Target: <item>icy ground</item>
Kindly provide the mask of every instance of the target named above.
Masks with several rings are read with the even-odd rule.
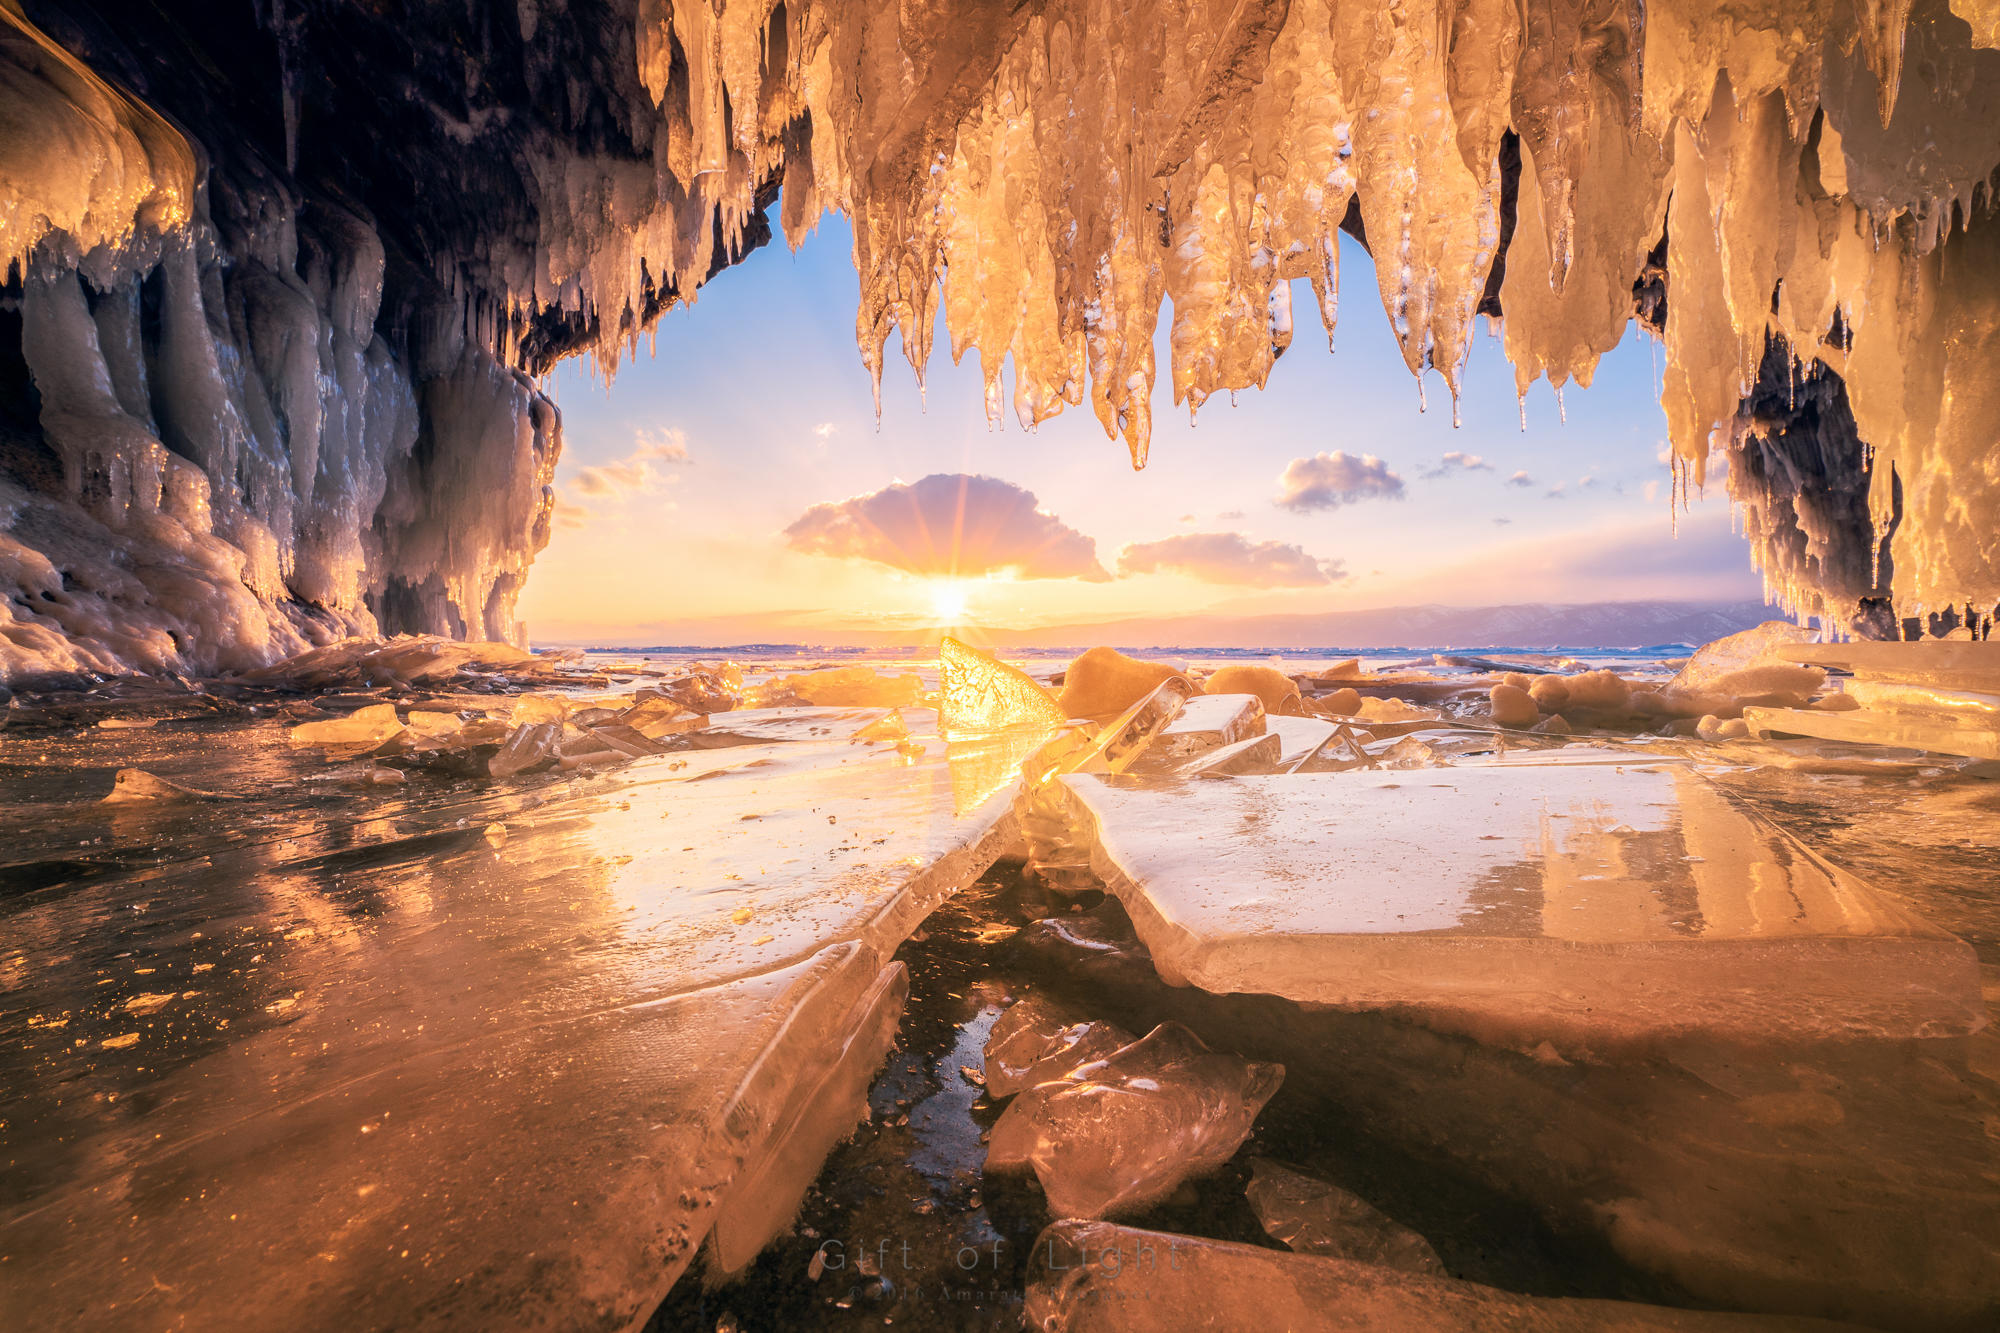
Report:
[[[1280,1302],[1458,1327],[1711,1327],[1693,1308],[1839,1317],[1881,1327],[1985,1328],[2000,1307],[2000,1050],[1983,1011],[2000,989],[2000,786],[1977,758],[1722,731],[1718,715],[1799,683],[1764,641],[1655,664],[1516,659],[1262,665],[1030,662],[1027,677],[948,645],[948,672],[905,662],[533,661],[422,641],[217,683],[104,685],[12,700],[0,736],[1,1316],[9,1327],[317,1327],[1010,1328],[1027,1309],[1057,1328],[1177,1328],[1251,1285]],[[1150,1235],[1187,1248],[1201,1281],[1106,1265]],[[1402,892],[1450,919],[1386,927],[1369,905]],[[1796,701],[1817,715],[1856,717],[1825,700],[1867,680],[1835,677]],[[1503,687],[1522,690],[1537,720],[1497,726]],[[1203,920],[1251,912],[1247,943]],[[1078,711],[1095,722],[1010,726]]]

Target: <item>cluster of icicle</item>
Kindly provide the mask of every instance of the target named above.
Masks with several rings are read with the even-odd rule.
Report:
[[[1013,359],[1013,410],[1026,427],[1082,401],[1145,462],[1156,324],[1169,297],[1173,399],[1194,409],[1215,392],[1262,385],[1291,337],[1290,278],[1309,279],[1330,339],[1337,311],[1337,229],[1355,200],[1392,327],[1412,372],[1438,371],[1454,396],[1501,240],[1502,134],[1520,136],[1521,179],[1500,292],[1505,344],[1523,394],[1537,378],[1584,384],[1633,316],[1633,287],[1665,232],[1668,282],[1663,398],[1678,466],[1698,486],[1711,449],[1728,444],[1771,331],[1842,375],[1875,464],[1877,525],[1890,521],[1892,472],[1904,491],[1895,548],[1899,602],[2000,601],[2000,399],[2000,220],[1985,219],[2000,142],[2000,2],[1981,0],[1760,0],[1725,7],[1706,0],[1074,0],[905,6],[647,0],[638,36],[642,74],[669,121],[676,170],[717,191],[726,233],[756,180],[785,171],[784,230],[795,245],[825,207],[854,218],[861,354],[877,380],[892,327],[920,378],[942,303],[954,357],[978,349],[992,419],[1002,414],[1002,362]],[[1773,569],[1774,592],[1810,611],[1813,592]]]
[[[1862,437],[1876,450],[1874,515],[1886,526],[1898,477],[1903,515],[1894,548],[1899,603],[2000,602],[2000,406],[1989,371],[2000,351],[2000,223],[1987,219],[2000,133],[2000,0],[1068,0],[845,4],[822,0],[630,0],[639,77],[659,119],[651,165],[552,154],[544,165],[542,234],[533,254],[498,265],[505,292],[487,327],[503,355],[536,309],[597,311],[611,364],[631,346],[647,290],[691,292],[722,246],[738,247],[760,188],[783,176],[783,230],[795,245],[828,208],[853,218],[860,352],[878,381],[892,328],[920,378],[942,307],[955,356],[978,349],[992,418],[1002,415],[1002,363],[1012,358],[1014,413],[1028,427],[1082,401],[1145,462],[1157,321],[1170,297],[1173,398],[1193,410],[1215,392],[1262,385],[1291,336],[1290,279],[1309,279],[1330,338],[1337,308],[1337,231],[1353,202],[1372,252],[1382,301],[1412,372],[1437,371],[1455,396],[1488,280],[1503,253],[1503,136],[1519,135],[1520,177],[1499,299],[1518,385],[1584,383],[1633,315],[1633,287],[1665,233],[1664,401],[1678,467],[1699,486],[1708,454],[1750,427],[1737,414],[1772,332],[1845,378]],[[72,230],[128,216],[135,171],[112,209],[74,200]],[[167,161],[146,201],[168,213],[178,204],[181,164]],[[1812,596],[1767,570],[1796,605]],[[537,22],[562,22],[561,5],[542,4]],[[24,241],[0,231],[0,256]]]
[[[342,634],[375,633],[383,596],[399,598],[399,627],[492,639],[514,637],[513,599],[548,531],[560,427],[553,403],[460,325],[427,330],[412,353],[392,351],[375,326],[384,291],[385,249],[369,222],[322,200],[307,227],[296,190],[273,174],[249,189],[208,179],[191,144],[159,115],[107,84],[0,1],[0,274],[18,276],[22,350],[39,400],[39,426],[61,481],[29,488],[0,473],[0,680],[47,671],[211,671],[257,665]],[[415,449],[427,419],[429,450]]]

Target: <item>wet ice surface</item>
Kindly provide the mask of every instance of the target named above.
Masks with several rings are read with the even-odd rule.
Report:
[[[326,780],[329,766],[286,746],[280,724],[163,723],[151,728],[7,739],[0,774],[7,949],[0,960],[8,1188],[0,1212],[10,1327],[50,1317],[81,1327],[190,1320],[208,1327],[369,1327],[425,1321],[618,1327],[645,1313],[708,1235],[720,1271],[748,1263],[851,1122],[894,1029],[906,982],[889,955],[941,897],[975,874],[1006,843],[1005,800],[960,814],[952,769],[928,711],[905,710],[922,752],[848,740],[882,710],[778,709],[730,718],[744,744],[658,756],[598,777],[529,776],[509,785],[418,780],[387,795]],[[233,799],[101,805],[114,770],[134,767]]]
[[[1467,1317],[1596,1325],[1591,1311],[1521,1306],[1511,1293],[1835,1315],[1887,1326],[1987,1327],[2000,1304],[2000,1063],[1978,992],[2000,993],[1999,784],[1948,756],[1808,741],[1691,740],[1695,720],[1574,711],[1575,740],[1494,728],[1491,666],[1305,672],[1304,717],[1263,716],[1261,738],[1300,771],[1173,779],[1147,753],[1181,696],[1127,718],[1111,744],[1031,729],[943,739],[926,707],[796,707],[802,690],[929,691],[933,669],[885,685],[796,662],[701,687],[750,701],[613,770],[469,781],[414,767],[401,782],[288,745],[286,722],[220,718],[205,704],[100,710],[77,726],[0,731],[5,1087],[0,1312],[61,1310],[70,1323],[336,1324],[619,1325],[643,1316],[686,1262],[654,1328],[1015,1327],[1038,1234],[1068,1208],[1030,1174],[984,1171],[1003,1101],[1065,1074],[1057,1032],[1088,1024],[1087,1058],[1178,1023],[1225,1060],[1284,1065],[1285,1081],[1246,1129],[1128,1221],[1139,1228],[1274,1250],[1252,1200],[1257,1160],[1276,1159],[1338,1192],[1326,1219],[1433,1248]],[[1095,768],[1020,804],[1031,862],[950,900],[1001,846],[1010,783],[1027,760]],[[1426,1310],[1437,1290],[1351,1275],[1325,1291],[1376,1312]],[[1234,1287],[1233,1251],[1199,1289],[1145,1288],[1176,1329]],[[1191,946],[1146,916],[1153,899],[1256,928]],[[1132,835],[1116,858],[1066,842],[1084,797]],[[602,683],[569,691],[571,721],[604,728]],[[122,771],[165,785],[117,805],[97,804]],[[1150,1146],[1098,1116],[1103,1157]],[[332,717],[381,702],[380,689],[322,701]],[[1037,1006],[1064,1020],[1034,1040]],[[1671,666],[1625,673],[1663,687]]]
[[[1681,762],[1634,763],[1632,754],[1564,764],[1560,750],[1543,758],[1425,770],[1241,777],[1228,782],[1164,783],[1086,775],[1066,777],[1095,868],[1125,903],[1164,978],[1219,993],[1266,992],[1303,1002],[1392,1009],[1517,1045],[1593,1049],[1689,1032],[1763,1037],[1952,1036],[1984,1023],[1975,958],[1967,945],[1818,859]]]

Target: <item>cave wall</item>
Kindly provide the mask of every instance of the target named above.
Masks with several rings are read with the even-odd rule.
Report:
[[[661,190],[652,155],[656,117],[639,81],[632,8],[574,6],[538,33],[532,7],[41,4],[0,0],[0,352],[0,681],[51,672],[212,672],[251,666],[344,634],[410,631],[511,640],[520,636],[513,603],[549,533],[561,416],[536,380],[565,354],[623,348],[688,287],[764,241],[763,192],[736,226],[703,225],[676,276],[653,277],[642,254],[652,232],[680,237],[701,207]],[[615,322],[583,293],[590,266],[638,270]]]
[[[1409,368],[1455,388],[1481,314],[1497,321],[1520,385],[1584,383],[1636,314],[1665,344],[1662,390],[1677,478],[1697,489],[1718,454],[1772,595],[1851,633],[2000,600],[2000,221],[2000,0],[1797,0],[1744,8],[1690,0],[948,0],[926,5],[763,0],[179,0],[0,0],[0,670],[212,670],[245,665],[339,633],[381,629],[514,636],[512,602],[547,531],[560,417],[536,384],[561,357],[589,354],[609,374],[661,312],[768,238],[770,206],[793,244],[830,208],[853,218],[859,354],[878,381],[892,332],[919,377],[943,323],[954,355],[978,352],[996,419],[1011,364],[1013,410],[1026,426],[1085,403],[1142,465],[1149,442],[1156,328],[1167,319],[1172,398],[1192,411],[1217,392],[1262,386],[1293,335],[1290,279],[1308,280],[1330,339],[1339,313],[1338,231],[1371,245],[1377,290]]]

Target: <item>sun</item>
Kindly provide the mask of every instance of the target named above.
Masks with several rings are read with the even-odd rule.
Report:
[[[946,580],[933,582],[930,588],[933,617],[937,624],[947,627],[955,626],[964,622],[968,609],[969,597],[966,588],[958,582]]]

